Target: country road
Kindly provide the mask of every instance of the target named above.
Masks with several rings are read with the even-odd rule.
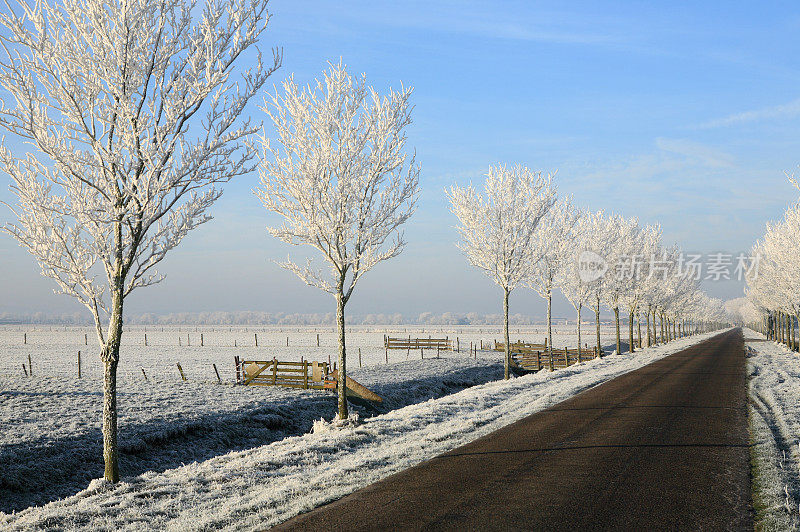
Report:
[[[428,529],[639,530],[753,530],[749,472],[745,362],[742,333],[737,328],[582,393],[562,403],[528,417],[466,445],[390,477],[280,525],[277,529],[348,530]]]

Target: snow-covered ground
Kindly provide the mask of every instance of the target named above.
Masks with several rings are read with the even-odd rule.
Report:
[[[702,335],[626,355],[611,356],[552,372],[545,372],[507,381],[494,381],[467,388],[456,393],[394,409],[380,415],[362,419],[361,423],[336,429],[326,422],[317,422],[312,433],[286,437],[264,445],[165,470],[161,468],[126,478],[114,488],[94,480],[85,491],[41,507],[31,508],[9,515],[0,514],[0,526],[11,529],[91,527],[97,529],[207,529],[211,528],[256,529],[265,528],[481,436],[610,379],[675,352],[710,336]],[[464,382],[450,382],[456,376],[474,375],[475,361],[454,357],[447,359],[403,362],[396,365],[365,368],[353,376],[387,396],[395,392],[394,404],[399,407],[409,394],[423,398],[406,385],[424,368],[425,377],[418,378],[430,396],[438,396],[442,389],[463,387]],[[263,406],[264,425],[281,427],[304,403],[312,411],[314,401],[324,401],[323,396],[309,392],[282,391],[294,398],[290,404],[277,402],[278,407]],[[173,459],[185,462],[199,459],[191,454],[191,430],[187,444],[176,450]],[[272,388],[264,391],[218,386],[222,390],[239,394],[280,393]],[[246,421],[241,409],[232,408],[223,425]],[[490,360],[478,358],[478,364],[497,378],[500,366],[497,355],[489,370],[485,369]],[[164,419],[171,417],[160,402],[153,400]],[[397,376],[406,366],[409,376]],[[464,371],[453,369],[459,361]],[[24,441],[27,437],[21,432],[17,439]],[[34,393],[22,389],[20,395]]]
[[[234,356],[247,359],[312,360],[325,361],[336,358],[337,342],[335,327],[160,327],[127,326],[123,335],[119,369],[120,379],[143,381],[142,368],[151,380],[173,383],[181,379],[175,363],[180,363],[189,380],[216,381],[212,364],[216,364],[222,379],[230,382],[234,380]],[[101,378],[102,372],[95,333],[87,327],[41,326],[7,326],[0,326],[0,375],[24,376],[22,366],[27,363],[30,354],[35,375],[77,377],[77,351],[82,353],[82,374],[88,378]],[[427,327],[414,326],[402,327],[360,326],[349,328],[347,335],[349,368],[358,368],[358,354],[361,350],[362,367],[383,365],[387,362],[382,340],[385,334],[395,337],[445,337],[458,342],[461,353],[441,354],[460,359],[466,357],[471,345],[489,347],[495,340],[502,341],[501,327],[481,326]],[[574,320],[564,325],[563,320],[554,329],[554,346],[559,347],[576,347],[577,341]],[[511,327],[511,341],[543,342],[546,336],[545,326]],[[393,350],[388,353],[389,363],[400,362],[421,357],[419,352]],[[594,323],[585,322],[582,328],[582,343],[592,346],[596,343]],[[614,343],[614,328],[604,324],[601,328],[601,343],[608,348]],[[623,332],[623,342],[627,344],[627,329]],[[425,358],[436,354],[426,351]],[[203,347],[199,346],[203,334]],[[254,345],[258,335],[258,348]]]
[[[332,393],[281,388],[234,386],[233,357],[323,360],[336,357],[335,334],[330,328],[255,328],[207,327],[159,328],[130,327],[126,329],[119,373],[119,415],[122,474],[133,476],[150,471],[164,471],[191,462],[271,443],[289,436],[307,433],[315,420],[336,411]],[[10,512],[72,495],[85,488],[90,480],[102,475],[100,419],[102,406],[101,367],[97,355],[86,354],[93,341],[88,329],[68,327],[32,327],[0,326],[0,511]],[[384,397],[383,412],[445,395],[500,377],[502,354],[486,350],[469,356],[469,342],[491,344],[493,328],[481,327],[447,329],[354,327],[348,336],[350,375]],[[441,353],[439,359],[430,351],[422,361],[418,352],[390,351],[387,365],[382,345],[384,334],[458,337],[462,353]],[[543,327],[511,330],[514,338],[533,339],[543,335]],[[571,325],[567,330],[556,328],[556,339],[570,342]],[[25,377],[22,367],[31,355],[34,377]],[[82,379],[77,378],[77,350],[82,352]],[[603,341],[612,344],[611,328],[603,328]],[[174,363],[179,361],[189,381],[183,382]],[[217,383],[212,364],[216,364],[224,384]],[[362,351],[362,369],[358,368],[358,349]],[[320,348],[316,344],[316,334],[320,334]],[[260,347],[254,346],[257,333]],[[204,346],[199,346],[201,332]]]
[[[752,450],[751,454],[754,468],[754,500],[759,516],[761,530],[796,530],[800,528],[800,355],[791,352],[785,346],[765,340],[765,336],[745,328],[745,334],[748,363]]]

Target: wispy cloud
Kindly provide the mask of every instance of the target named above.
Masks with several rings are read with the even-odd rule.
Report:
[[[476,23],[461,20],[451,24],[449,31],[492,38],[512,40],[565,44],[582,44],[586,45],[609,44],[618,44],[622,42],[619,36],[594,32],[563,28],[525,26],[508,22],[490,22]]]
[[[697,128],[702,129],[708,129],[731,126],[746,123],[772,119],[789,118],[800,115],[800,98],[785,104],[747,111],[730,115],[722,118],[709,121],[699,125]]]
[[[693,160],[702,165],[711,168],[734,168],[733,156],[721,150],[716,149],[707,145],[683,139],[672,139],[660,137],[656,139],[656,145],[660,150],[674,154],[680,155]]]
[[[348,11],[347,16],[372,26],[384,26],[425,31],[431,33],[445,33],[465,35],[478,38],[559,44],[592,45],[618,45],[630,41],[632,32],[630,25],[623,25],[624,29],[610,27],[622,25],[615,17],[577,17],[573,11],[535,9],[535,19],[529,9],[516,10],[504,9],[482,2],[465,2],[461,0],[434,2],[408,2],[398,5],[375,3],[371,9],[356,9]]]

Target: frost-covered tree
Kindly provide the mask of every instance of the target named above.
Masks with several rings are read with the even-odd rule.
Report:
[[[601,211],[586,220],[585,230],[588,234],[587,240],[588,246],[585,251],[590,252],[604,261],[604,266],[610,269],[609,259],[617,238],[617,218],[613,216],[608,216]],[[598,356],[603,357],[601,338],[600,313],[600,305],[607,286],[610,282],[613,271],[609,269],[599,274],[589,285],[591,293],[591,308],[595,316],[595,337]]]
[[[625,276],[628,277],[626,290],[620,295],[619,300],[628,312],[629,338],[629,349],[631,353],[635,352],[634,331],[634,319],[638,313],[639,307],[648,295],[657,272],[653,271],[651,276],[651,268],[655,269],[658,265],[654,260],[661,248],[661,232],[660,227],[651,225],[642,228],[632,235],[630,255],[627,259]]]
[[[539,251],[539,257],[532,257],[533,262],[530,273],[525,280],[525,285],[534,291],[547,302],[547,324],[548,352],[552,354],[552,295],[553,289],[561,285],[574,259],[573,253],[575,238],[573,231],[581,213],[572,204],[571,198],[565,198],[556,202],[547,214],[537,226],[532,243],[532,248]]]
[[[262,135],[260,186],[255,192],[265,207],[283,217],[283,225],[268,228],[273,237],[294,245],[308,245],[320,251],[327,263],[327,271],[315,268],[310,259],[304,266],[288,260],[280,264],[309,285],[322,289],[335,297],[337,306],[338,350],[338,418],[347,419],[346,380],[345,307],[362,275],[379,263],[399,255],[405,244],[400,228],[413,213],[418,189],[419,168],[413,155],[410,159],[405,152],[406,138],[405,129],[411,122],[411,88],[392,91],[382,98],[372,87],[367,87],[365,75],[352,78],[341,63],[332,65],[314,85],[300,88],[291,76],[284,82],[283,89],[268,98],[263,109],[272,120],[277,137],[274,143]]]
[[[797,236],[800,231],[800,204],[795,203],[788,207],[782,220],[776,223],[767,224],[765,235],[753,251],[760,256],[757,274],[748,276],[748,292],[751,299],[765,308],[773,324],[772,329],[775,339],[793,347],[795,343],[794,332],[795,320],[800,318],[800,267],[798,267]]]
[[[242,82],[236,82],[233,69],[237,59],[255,44],[269,20],[266,0],[222,0],[208,3],[201,9],[188,2],[135,0],[87,1],[68,0],[27,2],[23,0],[0,11],[0,84],[9,95],[0,109],[0,126],[27,141],[32,150],[20,155],[2,147],[0,159],[4,171],[11,176],[17,222],[5,229],[37,259],[44,275],[55,280],[62,292],[76,298],[92,312],[104,368],[103,440],[106,479],[115,483],[119,478],[117,441],[116,376],[123,330],[123,303],[134,289],[158,283],[163,277],[154,268],[195,227],[210,219],[208,209],[222,194],[215,185],[252,170],[253,151],[240,143],[254,128],[237,120],[247,103],[281,62],[276,50],[269,65],[260,61],[242,73]]]
[[[640,230],[637,218],[627,219],[620,216],[611,216],[610,221],[611,233],[609,239],[610,248],[606,257],[610,266],[609,273],[606,277],[603,295],[605,305],[614,312],[616,329],[616,353],[621,353],[620,325],[619,308],[624,303],[623,298],[628,292],[640,266],[637,255],[636,242]]]
[[[509,331],[509,296],[514,289],[529,276],[532,267],[541,255],[542,250],[535,246],[534,235],[540,222],[556,201],[556,194],[551,175],[544,175],[519,165],[511,167],[490,165],[482,194],[469,186],[465,188],[454,186],[448,192],[452,211],[459,221],[458,230],[462,239],[459,245],[470,264],[484,272],[503,290],[505,361],[504,377],[509,379],[510,346]]]
[[[580,212],[572,229],[572,236],[570,248],[567,253],[568,258],[560,275],[559,286],[562,293],[576,311],[576,325],[578,345],[578,349],[582,349],[581,336],[581,313],[583,306],[591,302],[599,280],[591,278],[581,271],[579,262],[584,253],[591,251],[595,243],[595,230],[598,222],[597,218],[602,217],[602,213]]]

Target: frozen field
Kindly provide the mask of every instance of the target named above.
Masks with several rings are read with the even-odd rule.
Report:
[[[223,381],[234,382],[234,355],[246,359],[268,360],[275,357],[281,360],[336,360],[337,353],[335,327],[132,327],[125,328],[118,374],[121,382],[144,380],[141,369],[145,370],[148,378],[161,382],[175,382],[181,379],[175,363],[180,363],[189,380],[217,381],[212,364],[216,365]],[[82,376],[94,379],[101,378],[102,372],[95,333],[90,328],[54,326],[0,326],[0,376],[24,376],[22,366],[27,363],[30,354],[35,376],[54,376],[77,377],[77,352],[82,351]],[[386,328],[371,326],[359,326],[347,331],[348,369],[357,368],[360,348],[362,366],[386,365],[386,356],[383,346],[383,336],[446,337],[458,341],[461,353],[441,353],[444,357],[460,359],[468,355],[470,344],[489,346],[494,340],[502,341],[501,328],[488,326],[443,328],[413,327]],[[543,342],[546,336],[545,326],[511,328],[511,341]],[[559,347],[576,347],[577,341],[574,322],[554,327],[554,346]],[[420,353],[391,350],[388,354],[389,364],[420,358]],[[601,341],[606,348],[614,344],[614,332],[611,326],[601,326]],[[581,342],[595,345],[594,324],[584,323]],[[478,356],[493,358],[500,356],[487,351]],[[623,330],[623,342],[627,344],[627,330]],[[425,352],[425,358],[435,356],[435,352]],[[254,345],[258,335],[258,348]]]
[[[464,358],[401,362],[390,366],[392,372],[380,371],[385,365],[361,369],[355,376],[386,395],[393,394],[395,409],[338,429],[318,421],[311,433],[281,438],[261,446],[248,445],[231,453],[220,452],[204,462],[198,456],[181,456],[192,447],[191,433],[185,446],[174,447],[175,457],[163,456],[173,465],[142,469],[142,474],[124,473],[123,482],[113,488],[89,478],[75,484],[71,495],[40,508],[30,508],[12,515],[0,515],[0,526],[14,531],[33,528],[118,530],[173,529],[177,530],[234,529],[261,529],[336,498],[386,476],[465,443],[598,384],[684,348],[709,336],[702,335],[643,350],[636,354],[611,356],[552,372],[544,372],[506,381],[499,380],[501,366],[497,358],[474,361]],[[328,406],[327,419],[331,418],[333,401],[324,405],[324,396],[271,389],[246,389],[223,386],[204,386],[223,390],[222,394],[267,402],[258,413],[274,431],[283,430],[282,423],[304,404],[310,419],[321,415],[312,409]],[[35,379],[17,378],[14,382],[23,397]],[[243,421],[242,408],[227,415],[229,426]],[[165,404],[152,399],[160,415],[167,418]],[[49,401],[51,416],[65,409]],[[480,374],[487,382],[458,391],[468,383],[478,384]],[[137,424],[153,413],[143,410]],[[181,393],[168,400],[181,402]],[[43,407],[38,416],[45,417],[48,409]],[[53,385],[44,378],[43,389]],[[153,391],[140,393],[153,397]],[[123,425],[123,433],[132,427]]]
[[[125,333],[119,369],[119,418],[122,473],[127,476],[164,470],[233,451],[247,449],[308,432],[316,418],[333,416],[336,398],[330,393],[279,388],[234,386],[233,357],[323,360],[336,359],[335,334],[331,328],[255,328],[207,327],[159,328],[129,327]],[[9,512],[72,495],[85,488],[92,479],[102,476],[100,419],[102,404],[101,367],[89,328],[4,326],[0,328],[0,462],[4,467],[0,480],[0,511]],[[455,392],[502,377],[502,353],[485,350],[469,356],[470,342],[488,345],[500,335],[485,327],[444,329],[359,327],[348,333],[350,375],[384,397],[383,412]],[[458,337],[462,353],[427,353],[422,361],[419,352],[389,351],[389,365],[385,361],[383,334],[397,335]],[[543,341],[543,327],[512,330],[512,339]],[[570,328],[558,327],[555,344],[576,345]],[[603,344],[613,344],[612,328],[603,328]],[[22,368],[31,356],[33,377],[25,377]],[[77,379],[77,351],[82,351],[82,379]],[[180,362],[189,381],[182,382],[175,363]],[[211,364],[216,364],[224,384],[218,384]],[[362,369],[358,369],[358,348],[362,351]],[[362,417],[376,413],[361,411]],[[254,346],[257,333],[260,347]],[[201,332],[204,345],[199,347]]]

